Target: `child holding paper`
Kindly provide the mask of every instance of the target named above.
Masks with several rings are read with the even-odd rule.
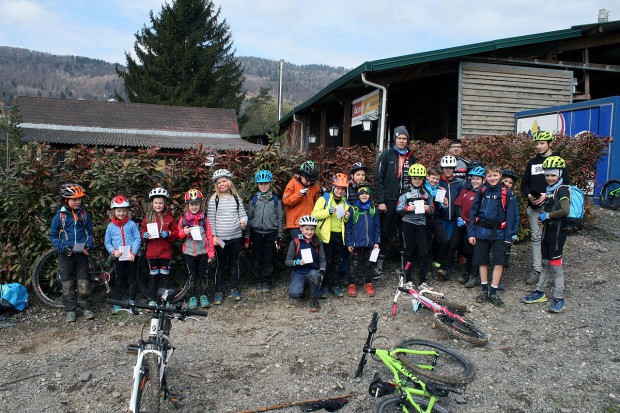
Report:
[[[351,208],[352,212],[351,217],[346,224],[345,242],[348,252],[352,254],[352,262],[349,280],[348,293],[349,297],[356,297],[357,293],[356,288],[359,272],[363,272],[365,283],[365,291],[369,297],[374,297],[375,293],[375,289],[372,283],[373,270],[370,267],[371,252],[375,251],[374,262],[378,257],[381,239],[380,221],[378,212],[372,204],[371,197],[371,188],[367,185],[361,185],[357,190],[357,199]]]
[[[150,208],[142,222],[141,229],[141,235],[146,243],[146,257],[149,267],[150,274],[148,298],[149,300],[149,305],[156,305],[158,285],[160,280],[163,288],[169,288],[170,268],[173,255],[173,244],[178,238],[174,219],[167,213],[167,202],[169,198],[169,192],[160,186],[151,190],[149,197],[151,204]]]
[[[427,170],[426,182],[424,186],[429,195],[434,199],[433,205],[434,209],[434,213],[428,218],[426,224],[428,245],[431,250],[430,254],[433,260],[437,262],[436,267],[441,267],[445,260],[446,255],[450,240],[449,239],[441,217],[441,207],[446,196],[445,188],[440,187],[439,184],[441,177],[441,173],[438,168],[432,167]]]
[[[189,309],[196,309],[198,306],[198,296],[200,301],[200,307],[206,308],[210,306],[207,293],[208,277],[208,263],[214,259],[215,255],[213,244],[213,236],[210,223],[202,209],[203,197],[202,192],[197,189],[191,189],[185,193],[185,199],[186,205],[184,214],[179,221],[178,226],[178,231],[179,239],[184,241],[182,249],[184,254],[189,273],[192,281],[192,292],[189,301]]]
[[[446,155],[440,159],[441,175],[439,186],[445,190],[445,197],[441,206],[441,213],[442,223],[446,231],[448,239],[451,239],[457,218],[455,202],[463,186],[463,181],[459,180],[454,174],[455,169],[457,166],[457,160],[455,156],[451,155]],[[436,264],[437,276],[440,280],[446,280],[448,275],[445,265],[446,254],[439,256]]]
[[[408,174],[411,184],[409,191],[402,195],[399,199],[396,209],[397,213],[403,216],[401,226],[401,231],[405,268],[407,262],[413,263],[412,255],[414,241],[417,245],[419,270],[419,284],[424,284],[427,276],[426,272],[428,260],[427,232],[426,227],[427,218],[431,216],[434,212],[433,199],[424,186],[424,182],[427,172],[425,167],[420,164],[414,164],[409,169]],[[412,265],[405,272],[406,282],[412,281]]]
[[[138,253],[140,248],[141,242],[140,232],[135,222],[129,218],[131,218],[129,201],[123,195],[118,195],[112,199],[110,207],[110,217],[111,221],[108,225],[106,230],[104,244],[110,255],[114,259],[115,273],[115,280],[113,292],[113,298],[119,301],[122,297],[122,293],[127,284],[129,289],[128,294],[130,300],[136,300],[136,274],[135,257]],[[112,313],[117,313],[121,308],[118,304],[113,307]]]

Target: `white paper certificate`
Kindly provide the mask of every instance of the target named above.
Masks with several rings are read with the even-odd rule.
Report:
[[[425,204],[424,200],[416,200],[412,203],[414,204],[415,212],[417,214],[423,214],[425,211],[424,204]]]
[[[444,199],[445,199],[446,191],[443,187],[439,187],[441,188],[438,188],[435,196],[435,201],[439,203],[443,203]]]
[[[342,204],[341,204],[336,207],[336,215],[338,219],[340,219],[344,216],[345,212],[345,210]]]
[[[380,252],[380,248],[374,248],[371,253],[369,259],[370,262],[377,262],[378,257]]]
[[[312,253],[310,248],[300,249],[301,255],[301,260],[305,261],[304,262],[304,264],[308,264],[313,262],[313,260]]]
[[[131,247],[129,246],[119,246],[119,251],[121,252],[121,256],[119,257],[119,261],[127,261],[129,260],[129,256],[131,249]]]
[[[159,233],[158,224],[156,223],[148,223],[147,226],[147,231],[149,235],[149,239],[152,239],[159,238]]]
[[[79,253],[77,252],[83,252],[85,245],[85,243],[75,243],[73,247],[73,252]]]
[[[193,240],[197,241],[202,240],[202,237],[200,231],[200,227],[196,226],[192,226],[194,227],[190,227],[190,232]]]

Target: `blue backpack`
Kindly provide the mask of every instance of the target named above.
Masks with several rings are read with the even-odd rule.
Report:
[[[28,294],[26,288],[22,285],[18,283],[10,283],[8,284],[0,285],[0,311],[19,312],[25,310],[28,305]]]
[[[583,191],[578,187],[574,185],[561,185],[568,188],[570,193],[570,207],[569,214],[567,217],[567,225],[570,227],[577,227],[582,226],[585,212],[585,195]]]

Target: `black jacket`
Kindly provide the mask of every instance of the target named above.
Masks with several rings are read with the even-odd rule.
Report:
[[[402,193],[407,192],[410,185],[408,177],[408,173],[409,167],[417,162],[413,152],[409,151],[404,155],[400,155],[394,148],[390,148],[381,153],[377,161],[375,177],[375,189],[376,199],[378,204],[383,203],[387,200],[397,201]],[[399,160],[399,156],[405,156],[400,176],[398,176]]]
[[[539,154],[528,162],[521,183],[521,190],[523,195],[528,201],[528,206],[535,208],[538,208],[529,201],[528,195],[533,191],[541,194],[545,193],[548,185],[546,181],[542,165],[546,157]],[[564,168],[562,172],[563,183],[570,186],[570,175],[568,169]]]

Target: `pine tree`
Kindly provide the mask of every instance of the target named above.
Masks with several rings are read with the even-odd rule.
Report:
[[[116,68],[117,74],[124,80],[126,92],[130,102],[218,108],[232,108],[238,112],[245,95],[241,92],[243,80],[243,71],[241,65],[235,59],[232,39],[228,24],[225,19],[220,22],[220,7],[216,10],[212,0],[174,0],[163,5],[160,14],[156,17],[150,12],[151,27],[144,27],[136,36],[134,50],[137,60],[133,60],[129,53],[125,53],[127,64],[126,70]]]

